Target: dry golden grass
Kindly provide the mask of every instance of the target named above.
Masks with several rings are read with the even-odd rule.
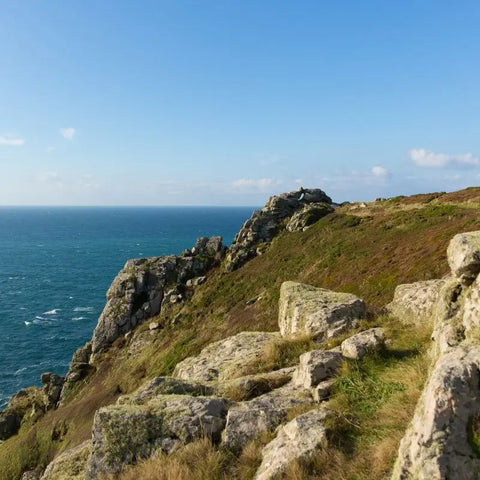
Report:
[[[168,456],[163,454],[159,454],[135,466],[128,469],[118,477],[118,480],[202,480],[208,479],[215,480],[219,480],[224,478],[230,462],[229,455],[216,449],[209,440],[205,438],[196,441],[180,449],[176,452]]]
[[[279,338],[267,343],[264,348],[262,355],[253,362],[245,365],[241,370],[240,376],[269,372],[298,364],[298,357],[303,353],[315,349],[315,344],[310,336],[306,335],[294,338]]]

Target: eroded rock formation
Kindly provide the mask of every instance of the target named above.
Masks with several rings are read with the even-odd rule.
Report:
[[[250,259],[256,256],[261,249],[261,245],[269,242],[282,230],[286,228],[286,223],[296,212],[300,212],[297,218],[293,219],[289,225],[291,231],[310,225],[315,221],[330,212],[329,206],[333,211],[331,199],[321,189],[299,189],[301,190],[270,197],[264,208],[254,212],[251,218],[247,220],[236,236],[228,252],[225,265],[228,271],[234,270]],[[307,206],[311,204],[316,204],[309,213]]]

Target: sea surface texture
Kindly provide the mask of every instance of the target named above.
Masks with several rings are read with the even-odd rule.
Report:
[[[10,396],[20,389],[32,385],[39,385],[41,372],[49,371],[64,375],[74,351],[89,339],[105,303],[106,290],[127,259],[180,253],[184,249],[192,247],[199,236],[222,235],[225,244],[229,245],[242,224],[252,213],[252,207],[126,207],[120,208],[0,207],[0,329],[2,333],[0,344],[0,409],[4,407]]]

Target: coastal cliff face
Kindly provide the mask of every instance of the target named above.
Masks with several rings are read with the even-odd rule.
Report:
[[[0,415],[0,432],[6,440],[0,447],[0,479],[46,480],[122,478],[243,479],[309,478],[476,479],[480,470],[480,233],[474,208],[443,204],[437,193],[434,205],[422,200],[404,212],[402,198],[336,208],[320,189],[273,196],[262,211],[247,221],[230,249],[223,248],[220,237],[200,238],[194,248],[180,255],[128,261],[107,292],[107,303],[90,342],[75,353],[66,380],[50,373],[42,377],[43,388],[20,391]],[[428,233],[430,245],[422,241]]]

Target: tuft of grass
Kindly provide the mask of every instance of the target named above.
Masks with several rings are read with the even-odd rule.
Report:
[[[267,372],[296,365],[298,364],[300,355],[308,351],[315,349],[315,344],[310,336],[306,335],[294,338],[283,338],[274,340],[266,344],[262,356],[250,364],[245,365],[242,371],[242,375],[246,375]]]
[[[217,480],[229,478],[226,475],[231,463],[231,455],[224,451],[215,448],[209,440],[204,438],[187,445],[170,455],[160,453],[155,456],[128,469],[116,478],[119,480],[183,480]]]

